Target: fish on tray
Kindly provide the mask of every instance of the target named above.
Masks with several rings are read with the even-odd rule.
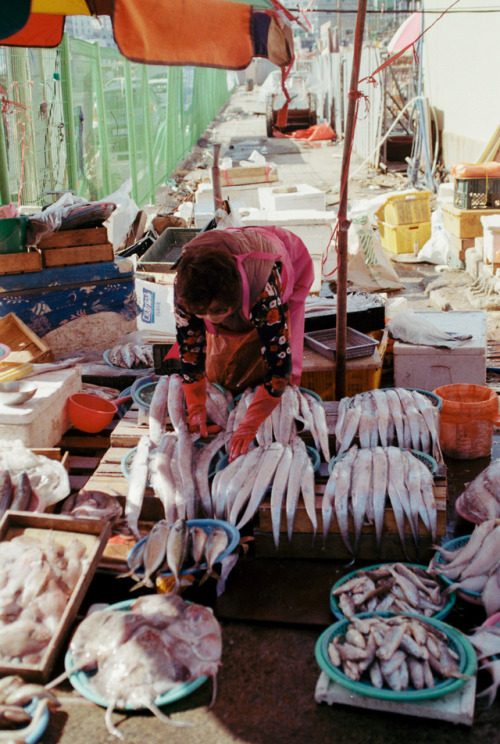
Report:
[[[483,521],[500,517],[500,458],[494,460],[472,481],[468,484],[463,492],[458,498],[455,503],[455,509],[463,518],[475,523],[479,523]]]

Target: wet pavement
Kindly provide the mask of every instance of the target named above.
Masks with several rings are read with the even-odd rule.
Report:
[[[157,720],[150,712],[126,714],[115,711],[112,719],[129,744],[255,744],[398,744],[405,740],[421,744],[497,744],[500,719],[499,701],[488,710],[477,700],[473,727],[443,722],[435,718],[422,717],[418,708],[410,715],[315,702],[314,694],[320,671],[315,658],[315,644],[321,631],[335,621],[329,610],[329,590],[338,576],[353,569],[333,560],[265,560],[257,558],[250,542],[248,554],[242,555],[227,582],[225,593],[217,599],[215,581],[209,580],[203,588],[189,588],[184,597],[214,607],[222,625],[223,653],[217,684],[217,698],[214,707],[208,711],[213,686],[209,680],[191,695],[163,709],[177,726]],[[104,710],[78,696],[67,682],[56,688],[62,707],[51,715],[49,726],[41,740],[45,744],[100,744],[111,740],[104,724]],[[279,140],[267,141],[267,158],[278,163],[285,181],[320,183],[332,188],[339,180],[342,145],[316,149]],[[218,140],[244,150],[265,140],[265,117],[259,113],[255,95],[238,91],[226,111],[226,119],[213,126]],[[491,458],[472,461],[446,461],[448,480],[448,525],[446,539],[470,532],[472,527],[456,517],[453,504],[465,485],[487,466]],[[101,570],[95,577],[81,611],[85,611],[91,602],[115,602],[129,597],[127,582]],[[406,282],[408,295],[419,309],[428,307],[429,298],[423,290],[426,280],[434,274],[433,266],[398,267]],[[484,610],[459,599],[446,621],[467,633],[485,620]],[[369,189],[366,172],[349,184],[353,194],[378,193]],[[490,682],[487,673],[481,672],[478,678],[479,690]],[[492,457],[500,456],[500,438],[494,437]],[[231,116],[231,107],[254,115]],[[63,669],[62,655],[53,674]],[[334,189],[328,198],[335,203]]]

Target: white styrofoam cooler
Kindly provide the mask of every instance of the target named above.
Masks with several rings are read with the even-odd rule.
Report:
[[[14,406],[0,405],[0,439],[10,440],[20,439],[27,448],[46,448],[55,446],[60,440],[62,436],[70,427],[67,401],[69,396],[80,391],[82,386],[81,371],[79,367],[54,371],[28,378],[37,388],[34,397],[20,406]]]
[[[308,250],[313,260],[315,273],[315,279],[310,293],[320,292],[322,280],[322,269],[321,262],[322,256],[330,241],[336,216],[335,212],[327,211],[300,209],[292,210],[251,210],[249,214],[241,217],[243,224],[250,226],[266,226],[273,225],[288,229],[302,239]],[[332,260],[336,263],[335,255]]]
[[[326,209],[326,194],[319,189],[308,184],[298,184],[295,186],[282,186],[258,187],[258,193],[259,205],[261,209],[277,211],[296,209],[311,209],[323,211]]]
[[[415,314],[430,322],[443,331],[471,334],[472,338],[454,349],[440,348],[432,346],[416,345],[395,341],[393,349],[394,359],[394,382],[397,387],[414,387],[431,391],[440,386],[458,383],[476,384],[484,386],[486,382],[486,353],[487,349],[486,310],[477,311],[415,311]]]
[[[496,264],[500,263],[500,215],[493,215],[489,216],[482,216],[480,218],[483,228],[483,256],[484,260],[492,264]]]
[[[221,186],[222,199],[229,199],[231,206],[238,203],[246,207],[259,208],[258,191],[255,184],[242,184],[244,185],[226,186]],[[209,206],[213,213],[214,203],[213,188],[211,182],[200,182],[195,193],[195,204]]]

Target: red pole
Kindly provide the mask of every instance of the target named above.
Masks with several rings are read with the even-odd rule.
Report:
[[[337,290],[336,339],[336,367],[335,396],[338,401],[345,396],[346,386],[346,339],[347,313],[346,309],[347,299],[347,272],[348,246],[347,233],[349,226],[347,219],[347,182],[349,170],[352,142],[354,133],[360,63],[366,13],[367,0],[359,0],[357,14],[350,88],[348,106],[341,173],[341,187],[338,214],[338,267]]]

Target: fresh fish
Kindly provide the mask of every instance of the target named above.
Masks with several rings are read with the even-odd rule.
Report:
[[[359,449],[352,466],[352,474],[350,491],[354,525],[354,554],[358,550],[362,527],[364,522],[369,493],[372,481],[372,475],[373,459],[371,449]]]
[[[28,509],[32,496],[32,491],[28,474],[24,470],[19,473],[16,480],[15,493],[10,506],[10,510],[24,511]]]
[[[420,450],[420,432],[419,415],[412,396],[409,391],[403,388],[396,388],[396,391],[401,401],[403,411],[404,411],[410,430],[411,445],[413,449]],[[408,446],[406,443],[404,446]]]
[[[61,513],[67,513],[76,518],[95,519],[105,519],[112,522],[121,517],[123,510],[116,496],[100,491],[81,489],[68,503],[64,502],[61,508]]]
[[[164,433],[168,407],[168,400],[169,380],[169,376],[161,376],[155,387],[149,410],[149,436],[154,446],[158,446]]]
[[[177,450],[179,471],[181,476],[183,497],[186,507],[186,513],[187,519],[192,519],[196,518],[197,510],[197,496],[195,483],[193,473],[194,446],[186,425],[178,427],[178,437]]]
[[[316,434],[315,442],[317,450],[321,451],[326,462],[329,462],[330,458],[329,437],[328,427],[326,419],[325,409],[322,403],[309,393],[305,393],[304,395],[310,406],[313,417]]]
[[[338,463],[340,467],[339,473],[336,484],[334,499],[334,506],[340,533],[343,541],[350,553],[354,556],[354,551],[351,544],[349,536],[349,501],[351,482],[352,467],[358,452],[358,448],[355,444]]]
[[[207,564],[207,571],[200,581],[200,585],[206,581],[210,577],[218,578],[213,569],[219,558],[229,544],[229,539],[227,531],[221,527],[215,527],[215,529],[209,534],[205,548],[205,553]]]
[[[175,373],[169,376],[168,397],[168,401],[167,405],[169,418],[177,434],[180,428],[187,425],[184,407],[184,395],[182,387],[182,379],[180,375]]]
[[[194,562],[194,568],[198,568],[201,564],[205,553],[208,537],[208,532],[198,525],[194,525],[189,528],[191,552]]]
[[[332,469],[332,471],[329,476],[322,499],[322,510],[323,544],[324,546],[330,529],[331,521],[333,514],[333,506],[337,480],[340,468],[340,461],[337,461]]]
[[[141,510],[148,477],[148,462],[151,446],[151,442],[148,436],[144,435],[140,439],[132,463],[128,485],[127,497],[125,507],[125,514],[126,522],[132,533],[138,539],[140,539],[140,534],[138,528],[138,523]]]
[[[286,501],[286,514],[288,538],[291,542],[293,533],[293,527],[297,505],[299,500],[301,487],[301,476],[305,462],[305,458],[309,458],[307,452],[301,439],[298,437],[292,441],[292,461],[287,488]]]
[[[160,500],[164,508],[165,518],[169,524],[173,523],[176,518],[175,486],[171,468],[171,463],[176,443],[176,437],[169,433],[163,435],[159,445],[153,453],[150,462],[150,481],[156,497]]]
[[[9,507],[12,501],[14,490],[11,475],[9,470],[5,469],[0,473],[0,516],[2,516]]]
[[[132,587],[131,591],[146,586],[150,588],[154,587],[151,577],[158,571],[165,561],[167,541],[171,527],[166,520],[159,520],[153,527],[148,535],[143,553],[143,557],[144,577]]]
[[[376,408],[378,429],[378,435],[380,443],[383,447],[389,446],[391,442],[389,439],[389,404],[385,392],[379,389],[375,389],[371,391]]]
[[[175,579],[175,584],[174,593],[180,587],[180,573],[187,556],[189,547],[189,529],[186,520],[182,519],[178,519],[171,527],[168,534],[166,545],[166,562],[168,567]]]
[[[388,389],[385,393],[387,397],[390,415],[392,419],[396,436],[396,442],[392,443],[401,446],[409,446],[408,444],[404,445],[405,435],[405,428],[403,422],[403,414],[400,399],[395,389]],[[390,439],[387,444],[391,444]]]
[[[390,447],[386,449],[388,460],[387,494],[390,500],[396,523],[398,533],[406,557],[409,561],[406,550],[404,518],[405,512],[401,500],[401,494],[405,495],[402,489],[397,485],[400,483],[402,476],[401,460],[397,456],[396,451],[401,452],[395,447]],[[410,510],[408,504],[406,509]]]
[[[117,578],[127,578],[131,577],[138,581],[140,580],[136,573],[138,569],[140,569],[143,564],[144,553],[146,545],[146,541],[138,543],[136,548],[132,556],[128,561],[129,565],[129,570],[128,572],[117,575]]]
[[[274,476],[270,500],[271,517],[274,542],[277,550],[279,545],[280,528],[282,508],[283,502],[287,489],[293,453],[292,446],[288,443],[284,448],[282,455]]]
[[[202,507],[206,517],[211,518],[213,515],[213,509],[209,478],[210,466],[215,455],[225,445],[227,433],[223,430],[210,442],[206,445],[202,447],[196,458],[195,463],[194,479],[201,502]]]
[[[349,449],[353,440],[357,433],[362,411],[360,403],[349,407],[345,414],[344,425],[342,432],[341,439],[337,439],[337,457]]]
[[[374,447],[373,452],[372,499],[373,506],[374,520],[376,540],[378,549],[380,551],[384,522],[386,497],[387,493],[388,467],[388,463],[385,449],[382,447]]]
[[[206,404],[207,416],[213,423],[225,430],[226,428],[229,414],[228,407],[228,402],[224,394],[211,383],[207,381],[206,388],[207,389]]]
[[[308,454],[304,460],[304,465],[301,476],[301,492],[307,514],[313,527],[313,538],[316,534],[317,530],[316,500],[315,487],[315,479],[313,466],[310,458]]]
[[[172,458],[171,459],[170,464],[175,491],[175,503],[178,519],[186,519],[186,502],[184,496],[182,479],[179,464],[179,445],[178,438],[176,435]]]
[[[272,442],[267,448],[261,461],[258,473],[254,483],[246,509],[237,526],[239,530],[252,519],[265,495],[268,488],[271,484],[280,459],[283,453],[284,446],[278,442]]]
[[[256,472],[258,472],[260,460],[263,455],[263,449],[260,447],[256,447],[233,461],[239,463],[235,473],[230,482],[225,495],[225,515],[227,520],[233,524],[235,524],[240,512],[250,495],[252,486],[252,475]]]

